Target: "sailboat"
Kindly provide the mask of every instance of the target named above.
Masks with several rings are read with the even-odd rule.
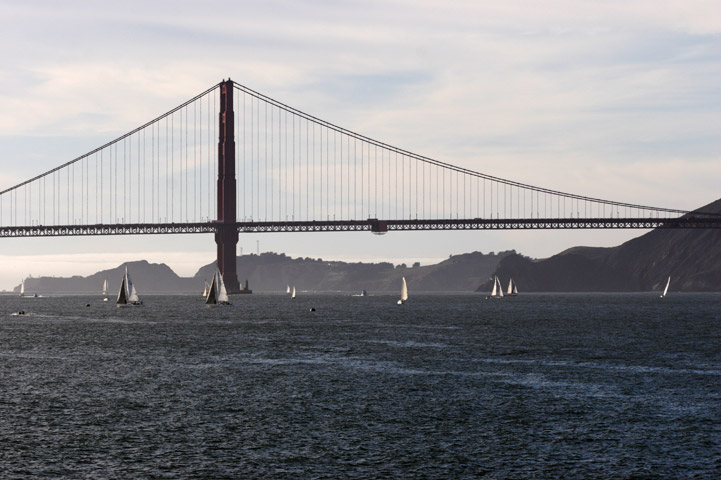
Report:
[[[286,290],[286,294],[290,294],[291,292],[291,288],[288,284]]]
[[[126,266],[116,302],[116,306],[120,307],[131,306],[139,306],[143,304],[139,299],[137,292],[129,274]]]
[[[108,287],[108,284],[107,279],[105,279],[103,285],[102,291],[102,295],[105,297],[102,301],[107,302],[108,300],[107,296],[106,298]]]
[[[292,288],[291,299],[295,299],[296,297],[296,288],[294,285]]]
[[[32,295],[26,295],[25,292],[25,288],[24,279],[22,279],[21,282],[20,292],[19,296],[22,297],[33,297],[37,298],[38,296],[38,294],[36,293]]]
[[[660,296],[660,298],[664,298],[667,294],[669,288],[670,282],[670,276],[669,276],[665,287],[663,292]]]
[[[493,287],[492,291],[489,298],[501,298],[504,296],[502,287],[500,281],[497,276],[494,276]]]
[[[513,282],[512,278],[509,281],[509,282],[506,294],[509,296],[518,296],[517,285]]]
[[[401,297],[396,304],[400,305],[404,304],[408,299],[408,293],[407,284],[404,276],[402,278]]]
[[[206,298],[206,305],[211,306],[228,305],[232,305],[229,301],[229,299],[226,288],[223,281],[222,276],[218,270],[216,270]]]
[[[204,281],[204,287],[202,292],[202,296],[204,297],[208,297],[209,285],[207,281]]]

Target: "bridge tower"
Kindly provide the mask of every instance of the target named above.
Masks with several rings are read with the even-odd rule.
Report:
[[[218,227],[215,236],[217,247],[217,265],[222,275],[227,291],[231,294],[240,292],[240,286],[237,275],[236,260],[236,249],[239,237],[236,226],[236,187],[235,164],[234,118],[233,101],[233,82],[229,79],[220,84],[219,140],[218,147],[217,213]]]

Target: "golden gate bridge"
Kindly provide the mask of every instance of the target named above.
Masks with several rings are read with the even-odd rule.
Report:
[[[589,197],[538,187],[488,175],[419,155],[370,138],[309,115],[228,79],[215,85],[173,109],[126,134],[68,162],[0,192],[0,237],[21,237],[150,234],[213,233],[217,244],[217,262],[229,291],[237,293],[236,248],[240,232],[307,232],[368,231],[379,234],[399,230],[601,229],[632,228],[721,228],[721,215],[634,204]]]

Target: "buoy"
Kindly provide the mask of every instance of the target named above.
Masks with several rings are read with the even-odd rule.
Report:
[[[309,310],[310,312],[314,312],[315,310],[315,308],[311,307]]]

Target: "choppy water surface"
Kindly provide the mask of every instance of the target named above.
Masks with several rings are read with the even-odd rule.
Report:
[[[472,295],[414,295],[405,306],[396,306],[394,296],[303,295],[293,301],[282,295],[235,296],[233,308],[206,308],[196,296],[145,296],[145,307],[120,309],[89,296],[36,298],[0,297],[0,478],[721,478],[721,294],[676,294],[662,300],[656,295],[527,295],[495,301]],[[28,315],[11,316],[20,309]]]

